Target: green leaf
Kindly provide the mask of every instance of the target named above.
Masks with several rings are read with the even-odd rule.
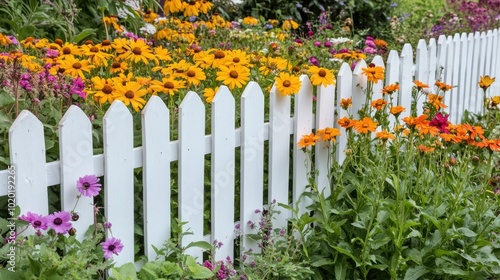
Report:
[[[142,280],[155,280],[159,278],[160,277],[161,267],[158,262],[147,262],[141,269],[138,274],[138,278]]]
[[[208,251],[213,249],[213,246],[209,243],[205,241],[198,241],[196,242],[192,242],[187,245],[185,249],[187,249],[193,247],[198,247]]]
[[[0,107],[4,107],[15,103],[15,98],[9,94],[4,92],[3,91],[0,95]]]
[[[424,266],[416,266],[418,267],[413,267],[408,269],[405,274],[404,280],[416,280],[420,278],[422,276],[426,274],[426,273],[430,271]]]
[[[113,279],[120,280],[138,280],[135,265],[131,263],[126,263],[128,264],[125,264],[120,267],[111,269],[111,272]]]
[[[76,43],[80,43],[81,42],[88,37],[96,34],[95,29],[92,29],[89,28],[82,30],[80,33],[75,36],[74,37],[72,41]]]
[[[186,263],[191,277],[195,279],[207,279],[214,276],[214,273],[209,269],[203,266],[197,264],[195,259],[191,256],[187,256],[186,259]]]
[[[339,261],[337,262],[336,262],[334,267],[335,277],[337,279],[346,279],[347,273],[347,268],[348,268],[347,264],[343,261]]]
[[[42,272],[42,265],[39,261],[34,259],[30,256],[28,256],[29,261],[30,265],[30,269],[32,270],[35,275],[36,276],[40,276],[41,270]]]
[[[463,236],[468,237],[475,237],[478,235],[473,231],[468,228],[462,227],[460,228],[458,228],[457,231],[461,233]]]

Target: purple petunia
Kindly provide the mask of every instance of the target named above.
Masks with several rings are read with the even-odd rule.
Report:
[[[94,175],[87,175],[79,178],[77,182],[77,187],[79,191],[83,196],[92,197],[98,195],[101,189],[101,184],[99,184],[100,179],[98,178]]]
[[[118,255],[124,247],[120,239],[117,239],[113,237],[114,238],[107,238],[105,242],[103,242],[100,244],[104,252],[104,256],[107,260],[108,259],[113,257],[113,254]]]
[[[47,216],[45,219],[48,226],[49,227],[53,229],[56,233],[64,234],[68,232],[72,227],[71,221],[72,217],[70,213],[66,211],[60,211]]]
[[[46,218],[41,215],[30,212],[28,212],[27,215],[21,215],[19,218],[30,223],[33,227],[34,229],[39,230],[46,230],[48,227],[46,220]]]

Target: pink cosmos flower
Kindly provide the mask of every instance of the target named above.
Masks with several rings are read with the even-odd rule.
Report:
[[[101,184],[99,184],[100,179],[98,178],[94,175],[87,175],[79,178],[77,182],[77,187],[79,191],[83,196],[92,197],[98,195],[100,190],[101,190]]]
[[[100,244],[104,252],[104,257],[107,259],[113,258],[113,254],[118,255],[122,250],[124,246],[123,245],[120,239],[117,239],[113,237],[111,238],[107,238],[105,242],[103,242]]]

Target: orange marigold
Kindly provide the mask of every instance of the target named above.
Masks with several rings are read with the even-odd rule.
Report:
[[[382,99],[377,99],[371,102],[371,106],[377,110],[378,111],[383,109],[387,103],[388,102]]]
[[[336,128],[332,128],[328,127],[324,129],[322,129],[317,131],[317,135],[319,136],[321,140],[326,141],[331,141],[335,143],[336,142],[336,138],[334,137],[341,135],[340,130]]]
[[[440,90],[447,91],[453,88],[453,86],[446,84],[445,83],[440,81],[436,81],[435,84]]]
[[[347,117],[342,117],[344,118],[339,119],[337,123],[342,127],[347,129],[352,127],[353,126],[355,122],[354,120]]]
[[[362,68],[363,74],[368,77],[368,81],[370,81],[376,84],[377,84],[379,80],[383,80],[384,78],[384,68],[380,66],[374,66],[376,65],[372,63],[371,62],[367,68]]]
[[[394,134],[388,133],[387,129],[376,133],[376,138],[383,140],[394,140],[395,138]]]
[[[314,146],[317,141],[318,141],[319,137],[320,136],[317,136],[313,133],[312,132],[308,135],[303,135],[302,139],[298,142],[298,147],[301,148],[306,148],[309,146]]]
[[[382,89],[382,93],[384,94],[388,94],[390,95],[394,93],[395,91],[400,90],[399,84],[397,83],[393,84],[391,84],[386,86]]]
[[[359,120],[354,123],[354,129],[360,133],[365,134],[366,134],[369,132],[375,132],[376,129],[378,124],[377,122],[373,122],[373,120],[372,119],[368,117],[365,117],[361,120]]]
[[[421,152],[425,153],[429,153],[435,150],[433,149],[435,148],[425,146],[425,145],[422,144],[418,146],[418,150]]]
[[[422,89],[426,88],[430,88],[429,87],[428,85],[421,82],[417,80],[414,80],[413,82],[419,91]]]
[[[346,99],[342,98],[340,102],[340,106],[345,110],[349,109],[347,108],[351,106],[352,106],[352,98],[348,98]]]
[[[399,106],[394,106],[390,108],[390,113],[397,117],[400,114],[406,110],[403,106],[397,105]]]
[[[444,96],[442,96],[434,94],[428,94],[428,103],[434,106],[436,110],[440,110],[442,108],[448,108],[446,107],[448,106],[443,103],[442,102],[444,98]]]

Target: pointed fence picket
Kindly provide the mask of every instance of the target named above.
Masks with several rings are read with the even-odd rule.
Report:
[[[314,163],[319,172],[315,179],[318,187],[328,195],[332,188],[328,179],[329,161],[343,164],[347,145],[346,131],[337,124],[339,119],[356,114],[366,100],[367,80],[361,70],[368,64],[361,59],[352,71],[349,64],[343,62],[337,74],[336,85],[314,88],[306,75],[301,76],[302,86],[298,94],[292,97],[281,95],[275,86],[265,94],[256,82],[249,82],[241,97],[241,127],[237,127],[235,99],[227,87],[221,86],[211,105],[211,134],[205,135],[205,106],[197,93],[189,91],[179,107],[178,139],[170,139],[171,128],[170,111],[158,96],[152,96],[142,111],[142,147],[134,147],[133,122],[129,109],[120,101],[114,101],[103,118],[104,154],[93,155],[92,124],[80,108],[72,105],[58,124],[60,160],[46,163],[43,124],[31,113],[23,110],[9,129],[10,162],[15,169],[16,201],[24,215],[27,211],[48,215],[47,187],[61,185],[61,210],[72,211],[77,199],[76,183],[79,177],[90,174],[104,177],[104,212],[108,221],[112,223],[112,234],[123,242],[124,250],[114,259],[118,265],[134,261],[134,252],[136,223],[134,209],[137,196],[142,196],[145,254],[150,260],[158,257],[153,247],[160,248],[171,236],[171,188],[175,181],[178,185],[178,218],[185,223],[184,230],[194,233],[183,237],[181,246],[185,246],[194,241],[222,242],[223,246],[214,254],[217,260],[233,257],[234,226],[238,224],[242,234],[255,233],[250,221],[258,227],[259,215],[257,210],[274,201],[293,207],[306,188],[311,165],[306,166],[306,154],[296,145],[303,136],[315,130],[330,127],[340,128],[341,134],[337,139],[337,149],[333,159],[328,156],[326,144],[320,143],[315,147]],[[500,73],[499,30],[491,31],[457,35],[419,42],[414,56],[412,45],[406,44],[399,55],[397,51],[390,51],[386,63],[378,55],[370,62],[386,68],[386,79],[374,85],[374,98],[391,98],[393,102],[407,109],[399,118],[410,115],[411,93],[414,79],[426,83],[434,90],[434,81],[441,80],[457,87],[444,95],[451,121],[460,122],[464,109],[477,114],[483,108],[482,92],[478,85],[480,76],[498,77]],[[74,224],[79,240],[93,223],[94,208],[92,198],[81,197],[74,211],[80,215],[79,221]],[[134,172],[135,168],[142,168],[143,180],[143,194],[134,193]],[[285,228],[291,213],[279,207],[280,212],[273,223],[275,228]],[[9,170],[1,170],[0,175],[0,195],[8,195]],[[381,95],[382,86],[399,82],[400,92],[388,97]],[[258,243],[244,237],[241,241],[242,249],[259,251]],[[204,228],[204,208],[210,203],[211,229]],[[201,248],[193,247],[186,251],[201,261],[203,253]],[[351,98],[353,106],[346,111],[340,107],[341,100]],[[177,160],[179,178],[171,178],[171,164]],[[235,204],[236,177],[239,175],[240,205]],[[298,214],[305,213],[309,200],[301,200]],[[269,123],[265,121],[266,94],[269,94]],[[206,174],[206,153],[211,155],[210,174]],[[264,201],[266,163],[268,172],[267,181],[268,201]],[[488,95],[497,94],[498,83],[494,83],[488,91]],[[205,175],[210,175],[211,190],[205,189]],[[240,168],[236,170],[238,155]],[[32,229],[22,234],[33,234]],[[238,209],[241,216],[234,217]],[[392,116],[391,125],[396,121]],[[293,97],[293,116],[291,102]]]

